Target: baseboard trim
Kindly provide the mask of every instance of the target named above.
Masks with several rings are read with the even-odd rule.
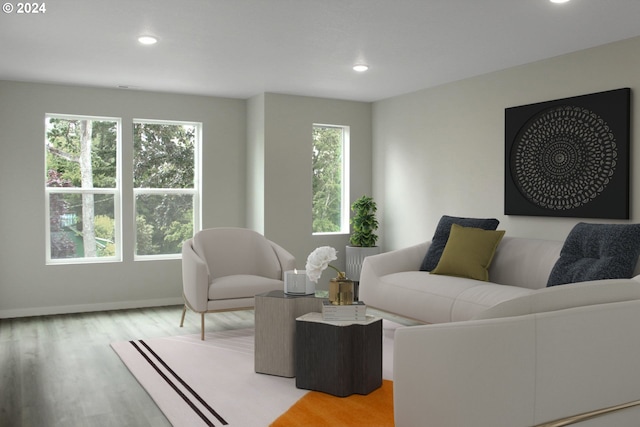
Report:
[[[185,303],[182,297],[173,297],[171,298],[166,298],[146,300],[125,301],[91,304],[85,304],[61,306],[42,307],[38,307],[19,309],[10,309],[0,310],[0,319],[49,315],[79,313],[114,310],[153,307],[173,305],[180,305]]]

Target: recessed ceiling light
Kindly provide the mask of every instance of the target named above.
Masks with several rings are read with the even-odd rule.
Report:
[[[571,0],[550,0],[550,2],[559,4],[568,2]]]
[[[152,36],[144,35],[146,36],[142,36],[138,37],[138,40],[141,44],[150,45],[157,43],[158,39],[156,37]]]
[[[369,66],[364,64],[358,64],[353,66],[353,70],[359,72],[364,72],[368,70],[369,68]]]

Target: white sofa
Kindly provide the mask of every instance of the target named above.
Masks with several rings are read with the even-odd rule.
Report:
[[[542,425],[551,421],[640,399],[640,326],[640,278],[603,280],[570,284],[546,288],[547,280],[564,242],[508,237],[504,237],[497,250],[489,271],[489,282],[431,274],[418,271],[429,243],[368,257],[364,260],[360,283],[360,297],[367,305],[433,324],[401,328],[395,331],[394,362],[394,413],[396,427],[426,426],[443,427],[510,427]],[[580,426],[640,426],[640,405],[581,422]],[[637,264],[634,275],[640,272]]]
[[[632,279],[621,279],[563,285],[505,302],[475,319],[468,321],[401,328],[395,331],[394,354],[394,414],[396,427],[430,426],[439,427],[515,427],[548,426],[545,423],[633,402],[640,403],[640,328],[640,282]],[[634,406],[578,423],[580,427],[595,426],[636,427],[640,424],[640,406]],[[620,302],[598,303],[599,298],[616,300],[612,295],[617,295]],[[549,426],[569,425],[558,423]]]
[[[489,269],[489,282],[450,276],[432,274],[418,270],[431,242],[426,242],[406,248],[367,257],[363,263],[359,287],[359,298],[369,306],[405,316],[426,323],[444,323],[471,319],[488,308],[502,302],[533,293],[545,288],[551,271],[559,257],[564,242],[547,240],[505,236],[499,245]],[[634,276],[640,274],[640,265],[636,265]]]

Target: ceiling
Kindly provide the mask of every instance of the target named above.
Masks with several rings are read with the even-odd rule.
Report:
[[[0,80],[41,82],[219,96],[245,99],[266,92],[366,101],[373,101],[640,35],[640,0],[574,0],[564,4],[554,4],[545,0],[128,0],[53,0],[45,3],[47,12],[35,14],[0,13]],[[135,40],[142,34],[156,35],[160,42],[144,47]],[[366,73],[356,73],[350,68],[356,63],[366,63],[371,67]]]

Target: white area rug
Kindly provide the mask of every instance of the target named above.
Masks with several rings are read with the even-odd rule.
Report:
[[[112,347],[135,377],[146,390],[174,426],[213,426],[266,427],[309,391],[295,388],[295,379],[254,373],[254,329],[240,329],[206,334],[206,341],[201,341],[199,335],[191,335],[113,343]],[[402,326],[383,319],[383,378],[392,380],[392,367],[393,337],[395,329]]]

